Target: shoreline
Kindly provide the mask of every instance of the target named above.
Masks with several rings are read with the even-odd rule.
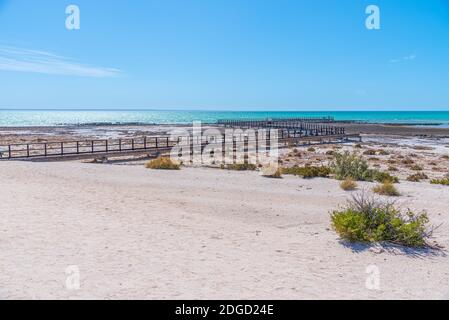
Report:
[[[101,139],[128,138],[143,136],[158,135],[170,135],[171,131],[179,129],[192,130],[191,126],[187,125],[175,124],[168,125],[164,124],[138,125],[101,125],[66,126],[40,126],[32,127],[28,126],[12,127],[0,127],[0,145],[4,146],[9,144],[24,143],[82,140]],[[345,128],[347,134],[375,135],[382,137],[413,138],[443,139],[449,137],[449,128],[436,128],[425,126],[417,127],[413,126],[399,125],[370,124],[350,123],[336,123],[335,126],[340,126]],[[203,129],[218,127],[213,124],[202,124]]]

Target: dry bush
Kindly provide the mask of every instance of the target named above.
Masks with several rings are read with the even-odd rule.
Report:
[[[351,191],[355,190],[358,186],[356,182],[352,179],[350,178],[348,178],[341,182],[340,186],[343,190],[347,191]]]
[[[180,165],[179,163],[174,161],[167,157],[161,157],[150,161],[146,163],[145,167],[149,169],[168,170],[180,170]]]
[[[422,173],[417,173],[409,176],[407,179],[407,181],[414,182],[420,182],[422,180],[429,179],[429,177],[425,174],[421,172]]]
[[[390,182],[385,182],[373,188],[373,192],[380,195],[391,196],[400,196],[400,194],[396,187]]]

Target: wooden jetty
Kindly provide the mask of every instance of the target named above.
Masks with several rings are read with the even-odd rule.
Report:
[[[0,160],[37,160],[41,161],[62,160],[88,159],[129,156],[133,155],[146,154],[150,156],[154,156],[170,152],[175,145],[183,144],[183,141],[190,141],[193,150],[193,137],[179,137],[175,138],[167,136],[159,136],[157,137],[145,137],[129,139],[118,139],[96,140],[51,142],[39,143],[13,144],[4,146],[0,146]],[[295,129],[277,129],[277,139],[279,148],[295,146],[329,143],[339,143],[360,141],[360,136],[343,134],[331,129],[319,128],[314,128],[307,131],[302,131]],[[245,135],[238,137],[233,137],[234,145],[239,139],[244,141],[245,145],[262,143],[256,130],[253,141],[251,137]],[[200,141],[195,142],[203,148],[206,147],[209,143],[206,137],[202,137]],[[271,138],[270,134],[266,134],[263,142],[267,146],[271,145]],[[224,133],[222,139],[224,145],[225,138]]]

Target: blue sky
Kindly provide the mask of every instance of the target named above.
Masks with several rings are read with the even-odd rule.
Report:
[[[89,0],[39,0],[0,0],[0,108],[90,108],[240,110],[449,110],[449,0],[444,0],[275,0],[131,0],[127,1]],[[81,12],[81,29],[69,31],[65,27],[65,8],[72,3],[78,5]],[[365,29],[365,8],[371,4],[378,5],[381,11],[381,30]]]

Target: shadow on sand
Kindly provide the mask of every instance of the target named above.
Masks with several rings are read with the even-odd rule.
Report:
[[[413,258],[443,257],[447,257],[446,251],[444,248],[436,246],[431,247],[419,248],[412,248],[389,243],[366,244],[364,243],[352,243],[348,241],[342,240],[340,242],[345,248],[350,249],[353,253],[357,253],[370,252],[377,254],[385,253],[397,255],[404,255]]]

